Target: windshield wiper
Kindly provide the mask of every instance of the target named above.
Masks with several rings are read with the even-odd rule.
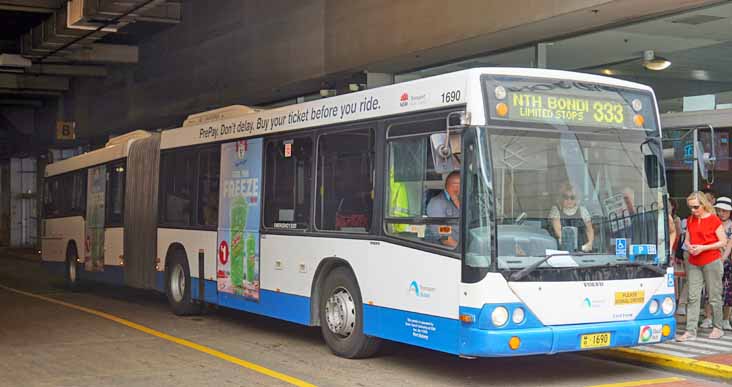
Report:
[[[560,253],[550,254],[541,259],[529,266],[511,275],[510,280],[517,281],[523,278],[542,264],[546,262],[553,257],[558,256],[580,256],[603,255],[608,255],[604,253],[569,253],[564,253]]]

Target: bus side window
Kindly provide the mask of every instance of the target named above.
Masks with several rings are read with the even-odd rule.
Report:
[[[312,172],[313,140],[309,137],[298,137],[282,140],[271,141],[267,143],[265,157],[266,175],[264,195],[264,226],[282,229],[308,229],[310,222],[310,212],[313,171]]]
[[[111,164],[107,168],[107,201],[106,205],[107,215],[105,219],[106,225],[111,226],[121,226],[123,221],[125,185],[125,163]]]
[[[162,178],[161,185],[161,198],[162,198],[160,211],[162,223],[166,224],[187,226],[191,225],[192,204],[194,185],[193,179],[195,175],[195,171],[196,153],[189,151],[175,151],[161,154],[161,169],[160,174]]]
[[[218,222],[219,186],[220,164],[220,147],[217,146],[215,150],[206,150],[200,152],[198,161],[199,165],[198,194],[198,224],[204,226],[216,226]]]
[[[433,199],[440,199],[445,195],[444,180],[449,173],[437,173],[434,166],[429,136],[433,133],[439,133],[445,130],[445,119],[441,118],[395,125],[389,128],[389,136],[400,136],[388,142],[388,154],[385,205],[386,215],[385,229],[386,233],[400,238],[422,242],[449,249],[456,249],[455,241],[459,243],[459,218],[451,215],[460,212],[443,203],[436,203],[432,208],[445,210],[440,215],[428,214],[427,207]]]
[[[373,206],[372,192],[373,188],[373,157],[374,135],[370,128],[322,135],[318,138],[318,154],[316,216],[315,227],[320,230],[364,233],[369,231],[371,223],[371,214]]]
[[[88,169],[85,169],[69,175],[67,181],[68,186],[61,189],[71,193],[70,207],[70,211],[69,215],[82,216],[86,216],[86,204],[87,182]]]

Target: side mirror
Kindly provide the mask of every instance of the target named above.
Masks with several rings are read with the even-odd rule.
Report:
[[[442,174],[448,173],[460,169],[460,163],[454,155],[460,152],[460,136],[451,134],[448,142],[448,136],[444,133],[438,133],[430,135],[430,144],[432,148],[432,155],[435,172]]]
[[[645,176],[646,174],[647,183],[650,188],[657,188],[665,186],[665,174],[664,174],[658,159],[654,153],[650,155],[645,155],[644,158]]]

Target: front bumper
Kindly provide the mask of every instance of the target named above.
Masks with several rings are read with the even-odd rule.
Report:
[[[518,329],[481,329],[474,325],[463,324],[461,328],[460,349],[460,354],[464,356],[479,357],[498,357],[556,353],[589,350],[581,348],[580,339],[582,335],[598,333],[610,333],[610,345],[605,347],[592,349],[601,349],[642,345],[639,341],[641,328],[645,326],[669,325],[670,329],[668,336],[661,335],[660,342],[673,339],[676,329],[676,322],[674,316],[663,318],[614,322],[568,325]],[[518,337],[521,341],[520,346],[513,351],[509,346],[509,340],[513,337]]]

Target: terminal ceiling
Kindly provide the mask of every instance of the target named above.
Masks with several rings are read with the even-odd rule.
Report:
[[[706,94],[718,94],[718,104],[732,103],[732,2],[723,4],[583,35],[567,39],[548,42],[547,51],[547,68],[581,71],[603,74],[647,84],[654,88],[665,111],[681,111],[682,96]],[[535,62],[535,48],[529,47],[502,53],[472,58],[459,62],[417,71],[406,75],[406,79],[432,75],[467,68],[490,66],[533,66]],[[641,63],[644,50],[654,50],[656,55],[670,59],[672,66],[662,71],[646,70]]]
[[[76,77],[107,77],[109,66],[123,64],[134,65],[138,60],[137,43],[145,37],[179,22],[181,15],[181,5],[179,0],[128,0],[124,1],[104,0],[0,0],[0,148],[0,157],[7,153],[7,147],[16,145],[3,140],[12,137],[33,135],[33,125],[17,125],[14,116],[26,114],[31,116],[39,109],[48,108],[53,109],[60,96],[70,90],[71,80]]]

